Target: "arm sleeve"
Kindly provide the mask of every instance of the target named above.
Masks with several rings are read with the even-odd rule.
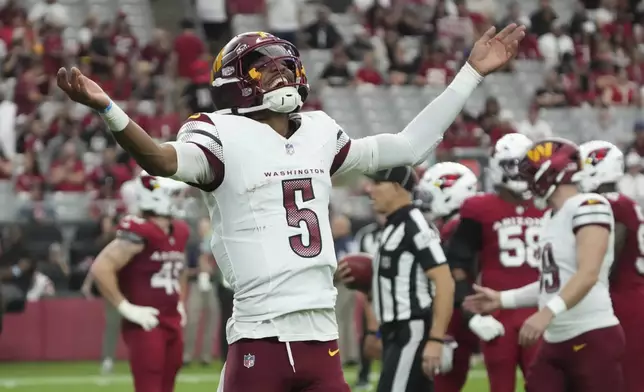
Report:
[[[535,282],[517,289],[502,291],[501,294],[501,307],[505,309],[513,309],[527,307],[533,307],[538,305],[540,289],[540,281]]]
[[[430,153],[443,139],[443,134],[461,111],[467,100],[483,78],[470,65],[466,63],[448,87],[416,116],[402,131],[396,134],[382,134],[370,136],[350,141],[346,154],[337,165],[336,172],[340,173],[352,170],[358,170],[364,172],[374,172],[381,169],[404,165],[416,165],[426,160]]]
[[[610,230],[614,223],[614,221],[612,209],[609,204],[605,199],[597,197],[597,198],[590,197],[582,202],[577,208],[573,215],[572,221],[573,231],[576,234],[578,230],[587,225],[598,225],[606,228]]]
[[[419,262],[423,270],[427,271],[440,265],[446,263],[446,258],[442,248],[439,233],[427,223],[419,210],[412,210],[411,215],[416,224],[414,228],[408,228],[408,230],[415,230],[412,232],[413,236],[412,253]]]
[[[208,192],[213,191],[222,183],[225,171],[223,149],[217,128],[206,114],[195,114],[184,123],[177,136],[177,141],[167,143],[175,148],[177,155],[177,172],[171,177]]]
[[[480,222],[471,218],[462,218],[454,233],[447,244],[446,255],[451,268],[459,268],[464,270],[470,272],[474,266],[475,260],[482,244],[482,226]]]

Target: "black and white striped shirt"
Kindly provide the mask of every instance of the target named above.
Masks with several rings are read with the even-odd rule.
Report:
[[[374,256],[377,252],[379,244],[378,242],[380,234],[382,229],[378,223],[374,222],[367,225],[363,227],[357,231],[354,237],[355,246],[358,251],[362,253],[367,253]]]
[[[376,316],[381,324],[392,322],[419,319],[427,319],[430,315],[430,309],[432,301],[430,282],[425,272],[446,262],[440,240],[439,233],[433,225],[428,224],[420,210],[410,205],[397,210],[389,216],[378,241],[378,251],[374,258],[374,275],[372,285],[372,295]]]

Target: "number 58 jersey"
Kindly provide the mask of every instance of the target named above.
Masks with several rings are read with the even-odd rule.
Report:
[[[301,123],[296,131],[287,139],[267,125],[242,116],[207,114],[196,115],[183,126],[179,136],[180,141],[196,143],[213,161],[219,178],[211,186],[198,185],[203,191],[209,210],[213,229],[212,246],[213,254],[225,278],[235,292],[233,319],[242,322],[262,322],[295,312],[320,309],[334,309],[337,292],[332,281],[337,264],[329,220],[329,200],[332,186],[330,177],[346,157],[350,143],[349,138],[332,119],[322,112],[305,112],[291,118]]]
[[[584,298],[573,307],[554,318],[544,334],[545,340],[551,342],[561,342],[595,329],[603,328],[618,324],[618,321],[614,314],[609,293],[609,275],[614,256],[614,218],[610,204],[603,196],[592,193],[576,195],[568,199],[556,213],[548,212],[544,218],[543,228],[539,244],[541,252],[539,308],[544,308],[553,297],[557,296],[570,279],[577,273],[578,267],[575,235],[583,226],[596,225],[606,227],[610,232],[609,240],[597,281]]]
[[[497,290],[510,290],[538,281],[538,242],[543,212],[535,207],[531,202],[519,205],[504,200],[497,193],[487,193],[473,196],[465,200],[460,209],[461,222],[453,235],[448,256],[462,249],[468,248],[473,257],[478,257],[478,274],[482,285]]]

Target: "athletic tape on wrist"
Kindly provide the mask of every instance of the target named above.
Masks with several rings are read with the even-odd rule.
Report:
[[[549,301],[546,306],[550,309],[552,313],[556,316],[563,312],[567,310],[567,306],[565,302],[560,296],[556,296]]]
[[[102,118],[108,127],[112,132],[120,132],[124,130],[129,123],[130,119],[128,115],[117,105],[110,101],[109,105],[103,110],[99,112],[100,117]]]

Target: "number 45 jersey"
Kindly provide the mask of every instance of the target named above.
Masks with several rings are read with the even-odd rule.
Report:
[[[510,290],[538,281],[538,242],[543,212],[535,207],[530,201],[520,205],[508,202],[495,193],[486,193],[473,196],[465,200],[460,209],[461,222],[452,239],[448,256],[463,249],[468,249],[470,254],[466,258],[470,259],[478,256],[478,270],[481,285],[498,290]]]
[[[223,274],[235,292],[233,320],[245,323],[269,321],[290,313],[320,309],[334,310],[337,293],[333,283],[333,276],[337,263],[329,221],[329,200],[332,186],[331,176],[343,162],[351,142],[334,120],[322,112],[306,112],[290,117],[301,124],[289,138],[283,137],[267,125],[242,116],[207,114],[197,114],[187,121],[179,132],[179,140],[199,145],[213,161],[218,178],[210,185],[196,185],[203,190],[213,226],[212,251]],[[337,336],[337,329],[331,333]]]
[[[118,281],[119,287],[126,299],[136,305],[153,307],[159,310],[159,318],[160,324],[170,328],[180,329],[180,316],[177,309],[180,294],[179,279],[184,267],[186,246],[190,233],[190,227],[182,220],[173,220],[169,235],[152,221],[136,216],[129,215],[123,218],[119,223],[117,229],[117,238],[122,238],[128,241],[145,245],[144,250],[134,256],[132,260],[118,272]]]
[[[545,215],[540,242],[541,255],[539,308],[543,308],[553,297],[557,295],[578,270],[576,243],[576,233],[585,226],[596,225],[606,227],[610,232],[609,241],[597,281],[585,297],[573,307],[554,318],[544,334],[545,341],[558,342],[565,341],[589,331],[616,325],[618,321],[614,314],[609,293],[609,275],[614,257],[614,217],[610,204],[603,196],[592,193],[575,195],[567,200],[559,210],[554,213],[550,211]]]

